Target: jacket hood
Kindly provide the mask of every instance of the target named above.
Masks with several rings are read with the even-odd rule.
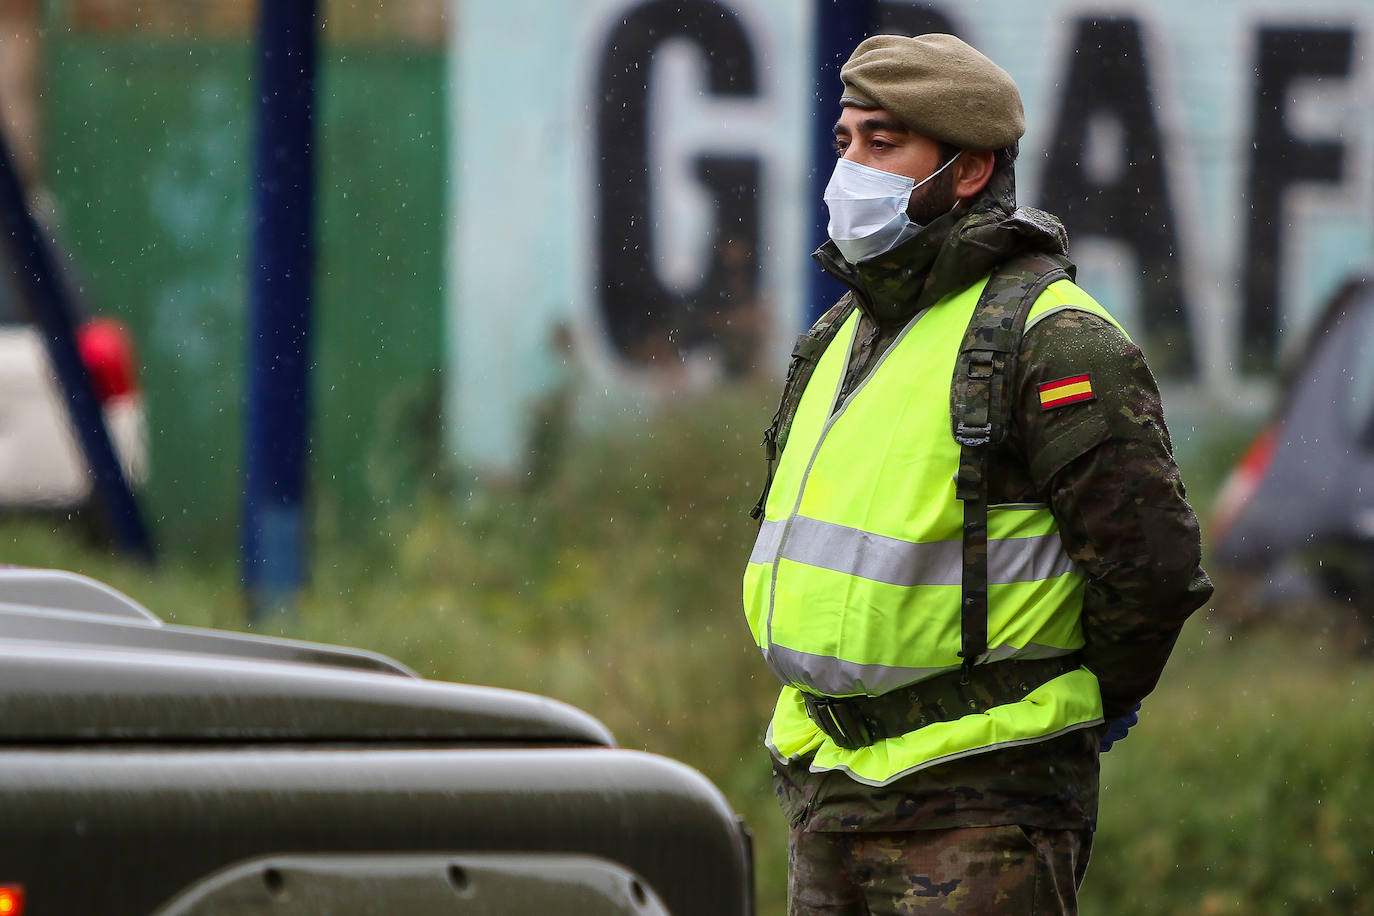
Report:
[[[887,252],[854,265],[845,260],[833,242],[828,241],[812,255],[824,269],[852,289],[858,307],[878,325],[905,324],[913,315],[953,291],[968,286],[1016,254],[1039,251],[1067,255],[1067,234],[1062,224],[1055,216],[1037,209],[1016,207],[1014,173],[1008,169],[995,175],[968,209],[948,213],[927,225],[915,237]]]

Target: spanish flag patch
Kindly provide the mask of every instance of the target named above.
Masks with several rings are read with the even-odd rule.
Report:
[[[1048,409],[1074,403],[1089,401],[1095,397],[1090,377],[1087,373],[1041,384],[1037,388],[1042,409]]]

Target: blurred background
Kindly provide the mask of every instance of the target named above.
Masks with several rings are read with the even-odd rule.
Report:
[[[1374,618],[1374,292],[1364,282],[1374,244],[1374,78],[1364,50],[1374,35],[1374,2],[1090,2],[810,0],[281,0],[0,0],[0,114],[13,177],[55,266],[56,299],[74,316],[74,338],[150,550],[133,549],[70,420],[73,393],[54,370],[30,263],[10,249],[0,310],[0,562],[73,569],[108,581],[174,622],[284,633],[387,652],[428,676],[536,690],[580,705],[607,722],[622,744],[682,758],[714,779],[755,831],[761,913],[782,911],[785,828],[772,800],[761,734],[777,691],[743,624],[738,585],[756,526],[746,517],[764,481],[759,447],[793,340],[835,295],[807,256],[825,237],[820,204],[843,59],[866,33],[954,31],[1002,64],[1020,85],[1029,124],[1017,170],[1020,201],[1063,217],[1083,285],[1122,319],[1160,378],[1178,460],[1203,523],[1218,594],[1191,622],[1137,729],[1104,759],[1102,822],[1082,904],[1085,913],[1369,913],[1374,874],[1374,694],[1368,625]],[[265,276],[294,273],[299,325],[287,351],[264,350],[263,317],[281,306]],[[296,483],[250,467],[286,449],[272,431],[282,403],[301,407],[285,437],[303,442]],[[288,241],[301,259],[274,266],[264,227],[283,212],[307,219]],[[266,608],[252,590],[256,568],[283,555],[288,584]],[[270,102],[295,93],[312,117],[273,124]],[[281,160],[308,163],[293,195],[278,199]],[[263,503],[291,510],[287,537],[253,514]],[[290,8],[309,28],[285,33],[279,13]],[[288,357],[300,365],[293,382],[272,373]]]

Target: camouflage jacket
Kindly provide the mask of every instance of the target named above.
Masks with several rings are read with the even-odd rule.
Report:
[[[1122,716],[1154,688],[1185,619],[1211,595],[1212,585],[1202,570],[1199,528],[1175,464],[1157,385],[1139,349],[1111,324],[1083,311],[1057,312],[1028,329],[1021,342],[1008,437],[992,456],[988,475],[990,503],[1047,502],[1055,515],[1066,550],[1087,576],[1083,612],[1084,664],[1099,677],[1107,722]],[[1091,827],[1097,815],[1097,730],[1086,730],[1029,746],[992,752],[922,771],[879,790],[863,786],[838,773],[810,774],[804,764],[779,767],[778,792],[792,821],[816,830],[883,829],[1017,823],[1053,828]],[[896,249],[856,267],[845,262],[828,242],[816,258],[849,288],[862,315],[844,385],[846,393],[863,379],[914,314],[948,293],[966,287],[1015,254],[1029,249],[1065,253],[1065,232],[1057,220],[1039,211],[1016,209],[1011,174],[996,177],[969,209],[948,214]],[[1082,374],[1092,376],[1093,400],[1042,409],[1037,386]]]

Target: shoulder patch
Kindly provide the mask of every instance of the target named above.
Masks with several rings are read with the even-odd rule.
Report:
[[[1095,396],[1089,374],[1081,374],[1041,384],[1037,387],[1042,410],[1046,410],[1064,405],[1092,400]]]

